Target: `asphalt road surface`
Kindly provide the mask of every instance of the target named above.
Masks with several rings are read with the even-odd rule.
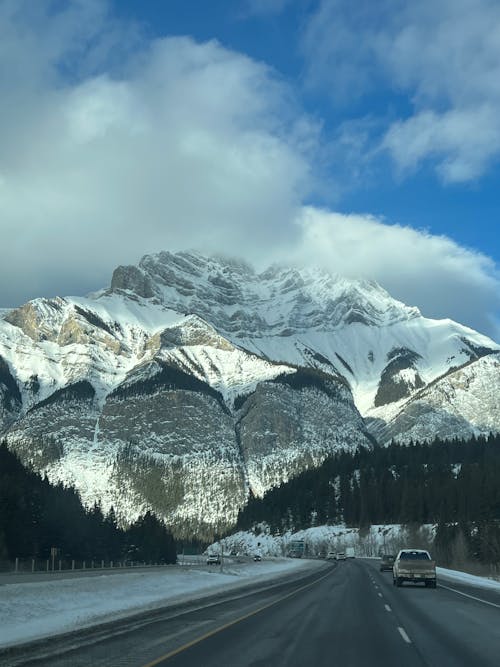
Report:
[[[500,594],[450,583],[443,580],[436,590],[407,584],[401,588],[392,587],[392,573],[379,573],[377,561],[355,559],[326,565],[300,581],[290,579],[273,587],[212,600],[211,604],[177,610],[123,629],[123,634],[98,638],[68,653],[33,662],[16,663],[60,667],[277,667],[378,667],[484,667],[500,667]]]

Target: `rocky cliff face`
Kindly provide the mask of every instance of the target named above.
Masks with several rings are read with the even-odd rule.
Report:
[[[374,446],[368,427],[381,442],[483,432],[500,428],[497,400],[499,384],[497,345],[485,337],[452,321],[432,321],[392,298],[375,283],[350,281],[318,271],[274,268],[258,275],[246,264],[187,253],[145,256],[138,267],[118,267],[110,288],[85,298],[38,299],[4,315],[0,322],[0,435],[26,460],[54,480],[75,484],[88,505],[98,500],[127,522],[151,507],[180,532],[210,534],[234,521],[250,492],[259,495],[337,450]]]
[[[273,267],[259,274],[246,264],[222,258],[208,258],[192,253],[176,253],[162,252],[156,255],[145,256],[137,266],[119,267],[114,271],[110,291],[132,293],[142,297],[149,298],[178,312],[197,314],[229,338],[247,339],[253,336],[260,338],[268,335],[285,336],[313,330],[326,331],[354,323],[378,326],[407,320],[421,316],[417,308],[408,307],[394,299],[375,282],[348,280],[317,269],[294,269],[286,267]]]

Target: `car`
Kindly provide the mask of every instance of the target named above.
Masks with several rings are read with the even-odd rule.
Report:
[[[381,556],[380,565],[380,572],[387,571],[392,571],[394,562],[395,560],[395,555],[391,554],[384,554]]]
[[[220,555],[216,554],[209,554],[207,557],[207,565],[213,565],[211,564],[220,565],[221,563]]]
[[[329,551],[326,558],[328,560],[336,560],[336,552],[332,551]]]
[[[258,562],[262,561],[262,556],[259,554],[254,554],[253,559],[254,561]]]
[[[337,552],[336,556],[336,560],[345,560],[347,559],[346,554],[345,552]]]

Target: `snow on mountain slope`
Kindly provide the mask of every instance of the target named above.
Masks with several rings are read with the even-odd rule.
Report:
[[[496,353],[480,358],[448,374],[425,387],[400,406],[387,424],[383,421],[373,425],[373,429],[381,443],[387,443],[394,439],[401,442],[432,440],[436,437],[447,438],[486,434],[499,430],[500,418],[500,355]]]
[[[311,366],[345,377],[350,384],[357,407],[363,415],[370,416],[372,410],[385,404],[388,417],[394,403],[403,400],[450,369],[489,352],[499,350],[500,346],[487,337],[448,319],[434,320],[422,317],[417,308],[409,307],[394,299],[375,282],[350,280],[316,269],[295,269],[274,267],[258,275],[246,264],[221,258],[206,258],[194,253],[162,253],[142,258],[138,266],[118,267],[113,276],[110,293],[133,293],[180,312],[198,314],[235,344],[271,360],[302,366]],[[379,418],[385,410],[377,410]]]
[[[25,410],[64,386],[83,380],[89,380],[100,394],[105,394],[122,381],[128,371],[150,353],[147,344],[152,334],[173,323],[182,322],[185,318],[165,308],[156,308],[141,299],[127,299],[111,295],[97,299],[71,298],[37,299],[9,312],[0,323],[0,356],[15,375]]]
[[[408,396],[414,389],[418,389],[443,374],[452,366],[458,366],[466,363],[482,349],[494,350],[499,348],[494,342],[475,332],[449,320],[433,321],[422,316],[405,322],[396,322],[384,327],[377,327],[354,323],[340,328],[332,332],[313,331],[294,336],[282,337],[278,340],[272,337],[240,339],[239,343],[244,347],[267,357],[298,365],[309,365],[343,375],[350,384],[357,407],[364,416],[369,416],[379,400],[381,405],[391,406],[390,395],[384,398],[384,391],[390,383],[392,376],[392,384],[401,383],[401,398]],[[391,362],[397,357],[400,361],[400,367],[395,370],[399,377],[394,378],[390,372]]]

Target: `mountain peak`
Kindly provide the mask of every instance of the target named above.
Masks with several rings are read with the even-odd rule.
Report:
[[[221,256],[206,257],[195,252],[161,253],[145,255],[137,266],[120,266],[114,272],[110,291],[128,292],[144,298],[150,298],[167,307],[186,314],[196,313],[225,334],[244,338],[261,335],[289,335],[311,330],[331,331],[356,322],[367,325],[381,326],[421,316],[417,308],[407,306],[393,298],[375,281],[348,279],[319,268],[302,268],[274,265],[259,274],[248,264],[240,260]]]

